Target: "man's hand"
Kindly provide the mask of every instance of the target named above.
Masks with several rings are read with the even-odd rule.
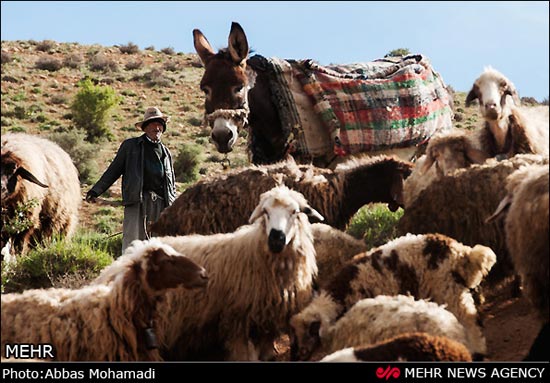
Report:
[[[97,197],[98,197],[97,193],[91,190],[86,194],[86,196],[85,200],[92,203],[95,202]]]

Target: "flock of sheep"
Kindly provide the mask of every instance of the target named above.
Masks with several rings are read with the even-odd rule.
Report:
[[[147,241],[136,241],[91,284],[80,289],[49,289],[2,295],[1,326],[2,358],[7,343],[53,344],[57,360],[274,360],[274,341],[283,334],[290,334],[292,360],[354,361],[363,360],[436,360],[459,361],[481,360],[488,352],[475,291],[485,282],[515,275],[541,320],[542,334],[549,329],[549,225],[548,107],[524,109],[520,105],[513,83],[494,69],[486,69],[475,83],[465,102],[478,101],[485,124],[473,133],[456,132],[430,139],[425,155],[414,164],[387,156],[351,160],[333,170],[298,164],[291,159],[272,165],[248,167],[201,180],[181,194],[150,229],[156,236]],[[26,253],[32,238],[42,239],[57,232],[70,237],[75,227],[81,198],[78,174],[68,155],[55,144],[35,136],[11,133],[2,136],[2,216],[16,215],[18,205],[36,201],[30,208],[30,228],[12,237],[2,232],[2,246],[7,255]],[[398,226],[401,236],[377,248],[367,249],[364,243],[341,231],[361,205],[373,202],[387,203],[390,209],[405,208]],[[526,359],[548,361],[548,349],[540,334]]]

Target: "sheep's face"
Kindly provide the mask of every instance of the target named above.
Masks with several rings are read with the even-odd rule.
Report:
[[[188,289],[205,287],[208,280],[205,269],[198,265],[190,259],[164,247],[152,248],[148,250],[147,259],[147,281],[150,287],[156,291],[177,287],[181,285]]]
[[[296,361],[302,361],[309,360],[314,352],[321,346],[321,342],[319,332],[321,325],[321,318],[319,317],[314,319],[308,320],[301,316],[297,315],[291,319],[291,326],[289,335],[291,346],[291,360]]]
[[[284,186],[280,186],[262,194],[259,205],[255,209],[250,218],[250,222],[254,222],[259,219],[263,220],[263,224],[268,241],[269,250],[274,253],[281,253],[286,246],[292,241],[296,233],[296,229],[299,220],[308,221],[300,214],[303,213],[314,216],[318,219],[323,220],[322,216],[308,205],[304,197],[299,193],[291,190]]]
[[[480,111],[484,118],[489,121],[495,121],[501,119],[508,108],[515,103],[518,105],[520,104],[519,97],[513,84],[502,74],[492,69],[488,69],[476,80],[466,99],[466,107],[475,99],[479,99]]]

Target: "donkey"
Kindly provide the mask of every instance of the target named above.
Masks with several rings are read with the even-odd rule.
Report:
[[[273,163],[284,159],[289,152],[300,162],[312,162],[315,166],[332,167],[338,162],[337,154],[342,157],[352,153],[339,153],[332,150],[330,134],[326,134],[327,151],[323,155],[306,153],[309,157],[300,157],[300,153],[289,139],[288,128],[285,132],[282,124],[288,121],[287,113],[281,113],[274,101],[277,95],[272,79],[265,69],[265,59],[258,55],[249,58],[249,47],[246,35],[239,23],[233,22],[229,35],[228,47],[216,53],[202,32],[197,29],[193,29],[194,46],[206,70],[200,82],[200,88],[205,94],[205,120],[211,128],[211,138],[218,151],[225,154],[231,152],[238,138],[240,129],[248,128],[248,143],[249,157],[252,163],[257,164]],[[302,90],[293,89],[291,103],[295,103],[294,110],[298,110],[301,121],[318,130],[324,124],[320,116],[314,112],[314,103]],[[444,98],[442,105],[447,108],[444,116],[447,120],[443,124],[440,117],[433,123],[450,127],[451,122],[448,93],[444,89],[433,96],[435,100]],[[405,144],[393,152],[408,160],[417,150],[416,144]],[[370,147],[368,155],[388,153],[387,149],[375,151]],[[325,139],[325,132],[313,135],[320,142]],[[405,125],[405,135],[410,138],[413,128]],[[394,134],[398,129],[387,129],[387,134]],[[291,80],[295,88],[299,81]],[[387,104],[380,109],[386,113]],[[396,65],[392,62],[384,65]]]

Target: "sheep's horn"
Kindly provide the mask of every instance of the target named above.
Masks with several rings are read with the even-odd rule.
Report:
[[[45,184],[39,181],[31,172],[26,169],[22,167],[19,167],[15,173],[22,177],[21,178],[25,179],[40,186],[44,188],[48,188],[48,185]]]

